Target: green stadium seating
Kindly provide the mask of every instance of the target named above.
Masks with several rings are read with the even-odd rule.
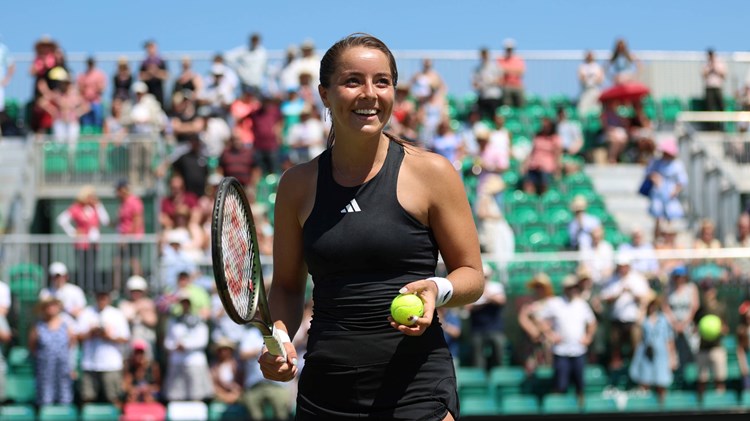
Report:
[[[77,173],[84,174],[93,174],[100,171],[99,148],[99,141],[80,141],[76,146],[74,157],[74,168]]]
[[[45,176],[50,177],[66,174],[69,170],[69,157],[68,146],[64,144],[47,142],[43,148],[43,161]]]
[[[699,402],[696,394],[694,391],[680,390],[672,390],[668,391],[663,404],[663,409],[667,411],[691,411],[699,409]]]
[[[592,391],[590,392],[601,391],[608,383],[608,376],[605,369],[602,365],[594,364],[587,364],[584,368],[584,387],[586,391]]]
[[[643,395],[629,395],[625,405],[625,411],[630,412],[655,412],[661,410],[661,406],[655,394],[650,393]]]
[[[517,366],[496,366],[491,369],[489,375],[489,387],[491,391],[491,395],[499,400],[504,395],[521,393],[523,384],[526,380],[526,373],[523,367]]]
[[[33,403],[36,398],[35,378],[33,374],[27,373],[8,373],[6,377],[6,392],[7,398],[15,403],[24,404]]]
[[[497,402],[494,398],[487,396],[464,396],[460,398],[461,416],[489,416],[498,414],[499,410]]]
[[[0,421],[35,421],[36,415],[33,405],[15,404],[6,404],[4,405],[0,405]]]
[[[537,396],[529,394],[510,394],[502,397],[501,404],[501,414],[507,415],[516,414],[514,415],[529,414],[538,414],[540,411],[539,401]]]
[[[209,404],[209,421],[241,421],[249,419],[249,415],[244,405],[234,404],[229,405],[221,402],[216,401]],[[463,408],[463,400],[461,403]]]
[[[708,390],[704,392],[701,402],[701,408],[709,410],[720,410],[733,409],[738,407],[740,403],[737,392],[730,390],[722,392],[718,392],[715,390]]]
[[[746,408],[750,408],[750,389],[744,389],[740,394],[740,404],[741,406]]]
[[[116,407],[114,405],[101,403],[89,403],[83,405],[81,412],[81,421],[118,421],[121,414],[120,410]]]
[[[79,412],[76,406],[70,405],[45,405],[40,407],[38,417],[39,421],[78,421]]]
[[[616,400],[609,397],[603,397],[600,391],[596,392],[586,393],[584,397],[583,410],[584,413],[613,413],[619,411]]]
[[[7,362],[10,372],[16,374],[33,374],[33,363],[28,349],[24,346],[14,345],[8,352],[8,358]]]
[[[487,373],[482,368],[476,367],[458,367],[456,375],[458,387],[459,396],[489,396],[488,379]]]
[[[541,412],[545,414],[553,414],[576,413],[582,412],[577,397],[573,394],[547,394],[542,399],[541,408]]]

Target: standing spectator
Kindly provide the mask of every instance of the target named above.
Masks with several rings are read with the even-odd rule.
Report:
[[[556,131],[561,140],[563,152],[566,155],[575,156],[581,151],[584,144],[584,140],[581,126],[579,121],[569,119],[568,117],[567,110],[562,106],[557,109],[557,114]],[[575,171],[568,170],[566,173],[570,173]]]
[[[546,342],[542,333],[540,323],[540,314],[546,303],[550,298],[554,296],[553,289],[549,276],[542,272],[536,274],[527,284],[527,288],[531,291],[531,298],[521,303],[518,309],[518,322],[524,334],[523,340],[518,349],[518,355],[523,359],[523,363],[527,374],[533,373],[539,365],[547,365],[550,361],[550,344]]]
[[[283,420],[288,418],[292,412],[291,401],[287,387],[282,383],[271,381],[264,378],[257,361],[264,347],[262,335],[257,328],[253,327],[247,330],[240,345],[240,358],[245,364],[242,402],[249,412],[251,419],[256,420],[266,419],[264,415],[264,406],[268,403],[273,409],[275,419]]]
[[[727,312],[726,303],[718,298],[718,292],[713,279],[705,279],[700,283],[701,293],[701,304],[696,314],[696,320],[700,321],[704,317],[708,315],[716,315],[722,322],[720,334],[715,338],[707,338],[701,335],[696,360],[698,368],[698,381],[696,387],[698,394],[704,394],[710,378],[713,380],[714,390],[721,392],[726,391],[727,369],[727,351],[722,342],[723,337],[729,332],[727,321]]]
[[[214,69],[222,73],[222,86],[220,90],[230,92],[234,95],[238,90],[240,83],[239,78],[234,70],[230,66],[225,63],[224,57],[222,53],[217,53],[213,56],[210,71],[214,71]]]
[[[242,396],[241,373],[238,361],[235,356],[235,351],[236,347],[234,342],[223,338],[214,343],[216,358],[210,368],[214,391],[215,391],[215,400],[227,404],[235,404]]]
[[[75,202],[59,215],[56,220],[59,225],[69,237],[75,239],[76,272],[77,284],[82,285],[88,288],[93,288],[98,280],[97,258],[99,246],[98,242],[100,237],[100,227],[109,225],[110,221],[107,211],[99,200],[93,185],[86,185],[80,189]]]
[[[145,232],[144,215],[144,206],[141,198],[132,192],[126,179],[121,179],[116,184],[115,189],[115,193],[120,203],[118,209],[116,230],[123,241],[119,247],[120,252],[117,261],[121,265],[127,261],[130,266],[129,275],[143,275],[143,271],[141,263],[142,247],[141,241]],[[125,272],[122,270],[117,270],[117,276],[122,276]]]
[[[4,402],[6,397],[6,379],[8,368],[3,352],[3,350],[7,344],[9,344],[12,339],[12,334],[11,329],[5,314],[0,313],[0,402]]]
[[[737,360],[742,378],[742,390],[750,390],[750,301],[746,300],[741,303],[738,309],[739,313],[739,319],[736,331],[737,344],[736,351]]]
[[[458,308],[439,307],[437,310],[438,317],[440,320],[444,335],[446,341],[455,365],[459,365],[461,360],[460,350],[461,346],[462,326],[462,322],[460,312]]]
[[[580,83],[581,89],[577,105],[578,113],[582,118],[593,113],[599,112],[601,108],[599,98],[605,75],[602,67],[595,59],[594,52],[590,50],[585,53],[584,62],[579,65],[578,70],[578,78]]]
[[[134,344],[138,341],[145,342],[149,347],[145,350],[149,352],[155,349],[157,336],[156,331],[158,320],[158,315],[156,310],[156,306],[153,300],[148,294],[148,285],[146,280],[142,276],[134,275],[127,280],[126,286],[129,296],[119,301],[118,307],[127,320],[129,324],[132,339]]]
[[[58,62],[56,54],[58,47],[57,43],[48,36],[44,35],[34,44],[35,55],[30,68],[30,73],[34,80],[34,90],[31,105],[30,129],[37,134],[46,134],[47,130],[52,127],[52,119],[50,115],[41,105],[45,100],[45,96],[54,84],[50,76],[55,74],[51,70],[58,66]],[[67,76],[67,71],[61,67],[60,68]]]
[[[135,339],[132,344],[131,351],[128,358],[125,360],[123,374],[123,393],[125,403],[142,402],[155,402],[161,400],[161,370],[157,361],[149,356],[152,352],[147,343],[143,340]]]
[[[174,91],[171,102],[172,106],[169,115],[169,125],[178,145],[182,146],[188,143],[190,136],[199,135],[206,130],[206,118],[200,115],[196,97],[197,94],[188,90],[182,91]]]
[[[480,182],[477,187],[477,194],[474,206],[477,228],[482,252],[490,255],[493,261],[498,262],[499,269],[504,270],[507,266],[507,261],[511,260],[515,249],[515,236],[513,231],[504,216],[497,198],[501,196],[505,187],[502,178],[497,174],[489,174],[480,178]]]
[[[498,366],[502,364],[507,342],[504,331],[503,310],[506,303],[506,294],[502,283],[493,280],[493,269],[488,265],[484,264],[485,286],[482,296],[474,303],[467,305],[466,308],[469,312],[470,328],[472,351],[473,356],[471,366],[483,368],[488,371],[494,366]]]
[[[678,358],[678,364],[675,373],[681,382],[685,366],[694,361],[699,339],[694,323],[694,319],[700,305],[699,291],[695,283],[690,282],[688,275],[688,270],[686,266],[678,266],[671,272],[669,290],[663,311],[670,323],[675,337],[675,345]]]
[[[504,56],[498,59],[498,63],[502,70],[503,74],[502,76],[503,104],[509,106],[516,108],[522,108],[525,104],[524,88],[523,79],[526,69],[524,59],[515,53],[516,41],[510,38],[504,39],[503,46],[505,51]]]
[[[633,257],[627,254],[618,254],[616,258],[616,270],[612,277],[604,286],[600,294],[602,301],[610,304],[610,312],[609,316],[611,325],[609,342],[610,368],[614,370],[621,368],[626,359],[631,356],[635,346],[635,328],[642,313],[651,290],[645,278],[640,274],[632,270],[630,266]]]
[[[563,296],[550,298],[545,304],[540,312],[540,325],[544,336],[552,345],[554,376],[555,380],[554,387],[554,393],[566,393],[571,381],[575,387],[579,401],[583,402],[584,390],[584,367],[589,345],[592,343],[597,327],[597,322],[594,314],[588,303],[580,297],[580,292],[577,275],[568,275],[562,282]]]
[[[477,101],[476,105],[482,118],[491,119],[493,118],[499,106],[502,105],[502,89],[501,85],[502,79],[502,71],[495,61],[491,59],[488,48],[484,47],[480,49],[480,63],[474,71],[472,82],[473,87],[477,94]]]
[[[137,81],[132,84],[134,95],[134,101],[127,116],[126,121],[130,127],[131,133],[142,135],[155,135],[161,133],[167,125],[167,117],[156,97],[148,92],[148,85],[142,81]]]
[[[229,109],[229,113],[234,123],[232,130],[233,135],[241,141],[242,145],[249,149],[253,146],[254,138],[251,115],[254,111],[260,108],[261,104],[257,97],[258,92],[251,88],[243,88],[240,96],[232,102]]]
[[[168,401],[204,400],[213,396],[214,392],[206,354],[206,350],[209,340],[209,330],[205,322],[191,311],[191,300],[189,295],[184,292],[179,294],[180,315],[170,317],[166,330],[166,336],[164,340],[164,347],[168,354],[167,371],[164,387],[164,396]]]
[[[289,151],[291,163],[296,164],[306,162],[315,157],[325,149],[326,139],[326,130],[324,125],[318,117],[318,113],[310,103],[304,105],[300,117],[300,121],[292,126],[289,130],[288,141],[291,150]]]
[[[224,81],[227,66],[216,63],[210,68],[210,81],[200,95],[198,103],[202,106],[208,107],[210,114],[226,118],[228,117],[231,104],[234,102],[235,98],[233,87]]]
[[[37,396],[36,405],[65,404],[72,404],[74,395],[72,375],[74,369],[70,364],[70,350],[76,342],[74,323],[61,315],[62,302],[54,296],[48,296],[40,299],[37,305],[39,319],[29,333],[29,350],[34,360]]]
[[[12,297],[10,289],[7,283],[0,280],[0,316],[7,316],[8,313],[11,306],[11,301]]]
[[[124,103],[129,104],[131,100],[131,90],[133,83],[133,77],[127,57],[118,58],[116,71],[112,77],[112,84],[113,88],[112,93],[113,99],[121,99]]]
[[[100,395],[104,396],[106,402],[121,408],[123,381],[123,361],[122,344],[128,343],[130,339],[130,331],[127,320],[122,312],[111,304],[110,290],[100,289],[96,291],[96,304],[88,307],[83,311],[78,321],[78,338],[82,345],[81,366],[83,372],[81,382],[81,398],[84,403],[93,402],[100,402]]]
[[[673,136],[662,140],[658,148],[661,153],[660,157],[652,159],[645,168],[645,177],[650,180],[653,186],[648,193],[649,201],[649,213],[655,219],[654,232],[654,237],[658,239],[663,221],[673,221],[684,217],[685,213],[679,198],[680,193],[688,186],[688,176],[684,164],[677,157],[679,152],[677,141]]]
[[[609,60],[607,70],[610,74],[613,84],[617,85],[635,81],[639,76],[641,69],[640,61],[629,49],[625,40],[621,38],[616,40],[615,45]]]
[[[140,66],[139,79],[147,85],[149,93],[153,95],[164,110],[164,98],[164,84],[169,77],[166,61],[160,55],[158,51],[158,46],[154,40],[147,40],[144,45],[146,56]]]
[[[446,94],[447,88],[440,74],[434,69],[432,59],[425,57],[422,61],[422,68],[413,75],[410,81],[411,93],[418,103],[428,101],[429,97],[436,96],[442,100]]]
[[[246,49],[241,47],[231,51],[226,54],[226,60],[231,67],[235,70],[239,77],[242,90],[253,89],[258,92],[263,92],[266,87],[265,79],[267,74],[268,56],[266,49],[262,44],[262,39],[260,33],[253,33],[249,38],[249,43]]]
[[[184,182],[185,192],[194,195],[197,199],[205,193],[207,180],[209,175],[208,157],[204,149],[202,140],[198,134],[191,134],[187,136],[187,144],[188,148],[183,150],[173,161],[171,167],[173,172],[181,175]]]
[[[181,62],[181,71],[177,78],[173,84],[172,94],[180,92],[184,95],[190,94],[193,98],[197,98],[202,94],[203,88],[203,80],[198,73],[192,70],[192,59],[188,56],[183,56]]]
[[[74,147],[78,140],[81,130],[79,121],[81,117],[89,112],[89,103],[81,97],[78,91],[72,83],[69,73],[61,70],[59,77],[51,75],[58,84],[47,95],[40,100],[39,104],[52,117],[52,132],[54,139],[58,142],[67,143]]]
[[[62,304],[62,308],[65,313],[70,316],[70,321],[75,321],[87,305],[85,294],[79,286],[68,283],[68,270],[65,264],[61,262],[53,262],[49,267],[48,271],[50,279],[50,286],[40,290],[39,299],[43,300],[49,297],[57,298]]]
[[[661,300],[655,293],[647,294],[647,302],[644,316],[637,317],[640,332],[633,358],[629,368],[629,374],[632,380],[643,389],[647,390],[652,388],[655,390],[660,403],[664,402],[666,391],[673,382],[673,371],[677,366],[677,356],[675,350],[673,331],[667,318],[661,311],[662,305]]]
[[[532,145],[532,149],[527,159],[523,162],[521,170],[524,174],[523,189],[526,193],[531,194],[541,195],[546,192],[556,177],[560,175],[562,159],[563,147],[561,138],[557,135],[555,126],[552,120],[545,116],[542,120],[542,125],[539,131],[534,137]]]
[[[104,115],[104,107],[102,101],[102,96],[107,86],[107,79],[106,75],[103,71],[96,67],[96,62],[93,56],[87,58],[86,63],[87,67],[85,71],[77,76],[77,86],[81,96],[88,104],[89,111],[85,114],[81,116],[80,122],[83,127],[92,126],[98,128],[103,127]]]
[[[225,177],[235,177],[244,187],[251,187],[254,185],[253,174],[255,170],[253,151],[251,147],[243,143],[242,139],[238,135],[233,135],[220,156],[217,169],[219,173]]]
[[[708,48],[706,62],[702,70],[702,76],[705,88],[704,94],[705,106],[705,111],[724,111],[723,87],[725,82],[727,70],[725,63],[721,59],[717,57],[713,48]],[[721,123],[713,123],[708,126],[711,130],[716,130],[721,128]]]
[[[568,223],[568,229],[570,248],[573,250],[585,250],[591,248],[591,235],[594,230],[602,225],[599,218],[586,212],[588,204],[584,196],[580,195],[576,195],[571,202],[570,208],[574,215],[572,220]]]
[[[251,113],[252,127],[254,139],[254,160],[260,167],[264,175],[271,173],[278,174],[280,169],[279,149],[281,144],[281,139],[283,120],[279,104],[274,98],[267,96],[263,96],[261,100],[261,106]]]
[[[291,91],[296,91],[299,87],[298,85],[299,81],[295,67],[297,62],[299,51],[296,45],[290,45],[286,48],[283,62],[279,64],[279,66],[270,71],[271,75],[271,82],[273,85],[272,89],[269,89],[269,93],[274,96],[282,96]]]
[[[320,57],[316,54],[314,42],[310,39],[306,39],[301,43],[300,48],[301,55],[295,60],[294,68],[296,75],[296,80],[300,81],[300,75],[307,72],[310,76],[309,82],[311,87],[316,88],[320,82],[319,72],[320,70]],[[299,84],[296,89],[300,88]]]
[[[7,119],[7,115],[5,111],[5,88],[10,82],[15,72],[15,63],[7,46],[0,41],[0,137],[2,137],[2,127],[6,126],[6,123],[15,123],[6,121]]]

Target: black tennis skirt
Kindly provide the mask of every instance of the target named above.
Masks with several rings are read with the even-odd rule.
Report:
[[[296,420],[346,420],[359,419],[378,420],[441,421],[450,412],[456,420],[459,416],[459,405],[455,372],[452,357],[447,347],[440,327],[433,325],[420,337],[411,337],[394,330],[390,332],[324,332],[310,335],[304,366],[300,376],[297,401]]]

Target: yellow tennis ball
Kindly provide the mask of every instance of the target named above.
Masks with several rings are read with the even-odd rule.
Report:
[[[424,313],[424,305],[421,299],[416,294],[400,294],[394,298],[391,304],[391,314],[394,320],[399,323],[405,325],[413,325],[415,322],[408,319],[412,316],[421,317]]]

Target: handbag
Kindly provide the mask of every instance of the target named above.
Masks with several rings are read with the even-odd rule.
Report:
[[[654,186],[654,184],[650,177],[646,177],[641,184],[638,190],[639,195],[646,196],[646,197],[650,196],[650,193]]]

